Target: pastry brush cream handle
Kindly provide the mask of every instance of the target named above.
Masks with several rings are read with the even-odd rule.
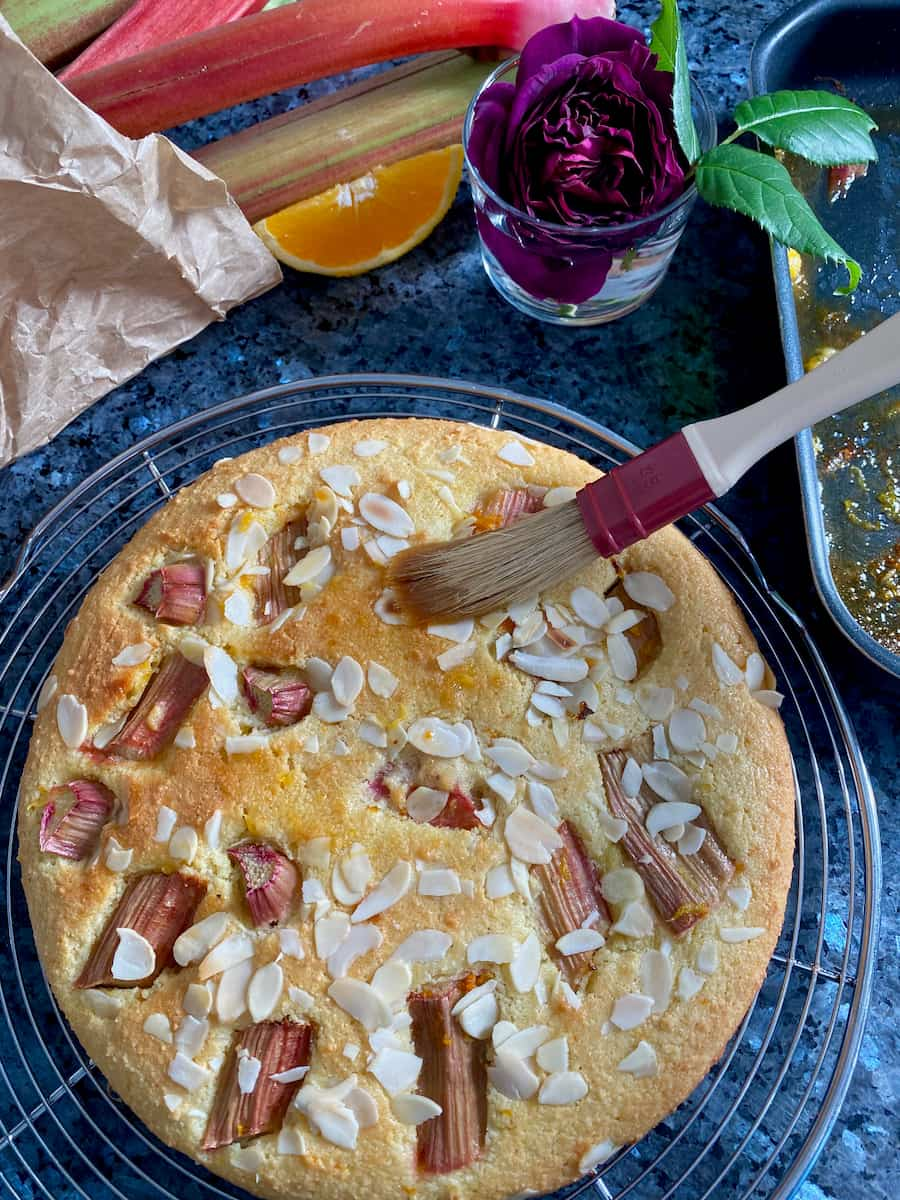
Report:
[[[808,374],[765,399],[732,414],[694,424],[616,468],[578,492],[577,499],[586,530],[598,553],[608,558],[730,489],[752,464],[800,430],[900,382],[900,312]]]
[[[732,487],[748,469],[776,446],[788,440],[801,430],[899,383],[900,379],[900,313],[897,313],[811,372],[759,402],[731,414],[687,426],[682,432],[713,492],[718,497]]]

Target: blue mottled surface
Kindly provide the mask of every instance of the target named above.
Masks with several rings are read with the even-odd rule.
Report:
[[[255,388],[323,373],[366,370],[456,376],[542,395],[578,409],[639,443],[648,445],[684,423],[749,403],[784,383],[784,376],[766,242],[737,217],[698,206],[673,268],[650,305],[618,324],[591,331],[556,329],[533,322],[504,306],[489,287],[478,258],[465,188],[451,213],[430,241],[399,263],[360,280],[327,280],[291,275],[281,287],[233,314],[98,403],[44,448],[0,473],[0,572],[6,573],[29,526],[83,477],[136,440],[189,412]],[[870,768],[880,809],[886,871],[879,967],[871,1016],[854,1080],[835,1132],[800,1194],[803,1200],[895,1199],[900,1183],[897,1149],[900,1053],[896,1019],[900,933],[895,865],[900,851],[896,799],[900,778],[900,685],[868,663],[843,640],[817,603],[806,554],[793,452],[787,447],[756,468],[721,506],[744,530],[770,580],[809,624],[823,651],[854,720]],[[753,38],[783,7],[768,0],[684,0],[691,67],[724,121],[732,104],[746,92],[748,55]],[[177,139],[185,147],[287,106],[308,93],[301,91],[263,101],[178,132]],[[650,11],[625,9],[621,15],[639,25]]]

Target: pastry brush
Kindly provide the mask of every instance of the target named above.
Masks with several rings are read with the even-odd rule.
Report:
[[[536,594],[583,568],[597,556],[610,557],[727,491],[765,454],[804,428],[900,382],[900,312],[803,377],[753,405],[727,415],[694,423],[580,489],[573,500],[519,519],[502,529],[457,540],[408,549],[389,561],[388,581],[401,605],[417,616],[476,614],[499,609]]]

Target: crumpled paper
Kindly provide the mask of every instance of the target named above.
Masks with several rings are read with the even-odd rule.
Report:
[[[0,15],[0,466],[44,443],[95,400],[242,303],[280,282],[280,267],[250,228],[222,181],[158,133],[135,141],[122,135],[75,98],[29,52]]]

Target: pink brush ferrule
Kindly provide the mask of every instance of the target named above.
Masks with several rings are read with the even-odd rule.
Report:
[[[683,433],[679,432],[620,466],[578,492],[577,498],[586,529],[600,555],[610,557],[711,500],[715,495],[703,473]]]

